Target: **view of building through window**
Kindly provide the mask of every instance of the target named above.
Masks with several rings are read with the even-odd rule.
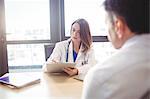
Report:
[[[44,48],[43,44],[18,44],[16,45],[7,45],[8,53],[8,60],[9,66],[38,66],[43,64],[45,60],[44,49]]]
[[[90,26],[92,36],[106,36],[105,19],[105,15],[102,4],[104,0],[64,0],[65,18],[65,36],[70,36],[70,27],[73,21],[74,21],[79,18],[83,18],[87,20]]]
[[[35,40],[50,40],[50,13],[49,0],[5,0],[5,11],[6,33],[6,37],[7,41],[16,41],[22,42],[20,41]],[[8,61],[8,65],[11,66],[17,66],[42,65],[45,60],[44,55],[44,44],[34,44],[30,43],[32,44],[7,44]]]
[[[50,39],[50,25],[49,0],[5,0],[5,9],[6,27],[6,37],[8,41],[13,40],[46,40]]]

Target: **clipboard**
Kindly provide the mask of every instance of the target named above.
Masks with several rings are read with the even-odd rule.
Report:
[[[75,75],[77,76],[73,77],[75,79],[83,82],[84,81],[85,75]]]
[[[66,63],[58,62],[60,63],[56,62],[58,63],[46,63],[47,71],[47,72],[54,73],[58,73],[63,72],[63,68],[68,67],[74,68],[76,64],[77,63],[73,63],[65,62]]]

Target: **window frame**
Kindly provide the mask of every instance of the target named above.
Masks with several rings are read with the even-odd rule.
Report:
[[[5,40],[6,42],[6,37],[4,35],[5,31],[4,27],[5,29],[5,24],[4,19],[5,21],[4,7],[4,1],[2,0],[0,0],[0,13],[1,11],[0,16],[0,47],[1,45],[0,52],[0,76],[8,72],[8,67],[7,56],[7,52],[6,43]]]

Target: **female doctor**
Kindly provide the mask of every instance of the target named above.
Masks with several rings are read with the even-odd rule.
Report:
[[[75,62],[76,64],[75,68],[72,68],[68,67],[63,69],[64,73],[65,71],[69,76],[78,75],[82,75],[82,76],[86,74],[89,69],[96,63],[95,59],[94,50],[92,48],[92,39],[88,22],[84,19],[77,19],[79,20],[74,21],[71,26],[71,38],[67,40],[60,42],[56,43],[55,47],[50,57],[48,58],[47,63],[52,62]],[[46,65],[44,65],[43,68],[44,72],[48,72],[47,69]]]

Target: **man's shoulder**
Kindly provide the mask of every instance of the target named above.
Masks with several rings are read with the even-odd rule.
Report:
[[[109,76],[110,74],[110,76],[114,74],[116,72],[120,71],[122,67],[123,68],[124,68],[126,61],[124,61],[124,56],[121,55],[123,55],[122,52],[118,52],[120,53],[117,53],[113,55],[107,59],[102,62],[97,63],[93,68],[92,72],[94,72],[96,76],[97,75],[101,75],[102,76],[107,74]]]

